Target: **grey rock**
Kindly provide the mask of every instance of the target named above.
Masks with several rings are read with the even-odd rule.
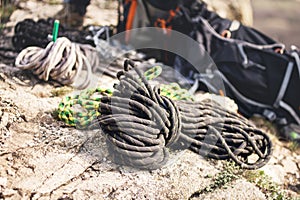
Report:
[[[13,199],[17,196],[18,191],[17,190],[9,189],[5,189],[2,193],[3,197],[6,199],[10,198]]]
[[[286,158],[283,160],[282,161],[283,168],[286,173],[297,174],[295,173],[299,172],[299,170],[296,163],[295,163],[294,159],[290,158],[292,157],[287,157],[289,158]]]
[[[276,183],[280,184],[284,183],[285,179],[286,172],[285,171],[283,167],[284,166],[278,165],[280,164],[276,164],[274,165],[267,165],[261,168],[260,170],[263,170],[267,176],[268,174],[269,178],[270,176],[273,182],[274,181]]]
[[[92,138],[97,132],[78,130],[74,128],[60,126],[49,113],[53,113],[62,99],[58,97],[53,97],[49,95],[53,86],[47,83],[37,84],[34,88],[24,85],[13,85],[17,89],[4,88],[1,81],[0,86],[1,98],[7,98],[18,107],[30,122],[14,123],[19,116],[18,110],[14,110],[12,115],[7,116],[13,121],[6,120],[5,124],[12,122],[11,130],[13,135],[3,152],[14,152],[13,160],[10,165],[3,164],[4,157],[0,155],[0,174],[6,176],[0,181],[0,185],[3,185],[6,197],[12,199],[28,199],[32,196],[37,199],[57,199],[61,198],[88,199],[186,199],[196,191],[207,186],[212,182],[210,177],[221,171],[221,161],[213,163],[189,151],[184,151],[175,155],[171,161],[161,169],[150,171],[142,171],[122,166],[115,165],[108,156],[104,137]],[[241,179],[233,183],[227,189],[223,188],[201,196],[204,199],[265,199],[263,194],[255,185]],[[11,18],[11,25],[27,17],[35,19],[50,16],[60,9],[62,5],[48,5],[43,1],[33,1],[22,5],[25,9],[14,12]],[[90,23],[101,24],[115,24],[117,17],[115,10],[102,10],[98,12],[97,1],[93,0],[88,9],[85,25]],[[284,184],[286,180],[284,176],[286,172],[283,166],[278,165],[278,157],[282,155],[281,159],[288,158],[291,152],[276,150],[271,161],[263,168],[267,174],[271,175],[273,179],[280,184]],[[98,84],[105,87],[112,85],[114,80],[104,77]],[[236,104],[230,100],[225,105],[228,109],[237,110]],[[8,67],[9,72],[15,69]],[[280,142],[275,145],[280,147]],[[214,1],[208,1],[209,5]],[[4,111],[0,116],[8,112]],[[15,190],[9,188],[20,188]],[[293,168],[287,171],[294,171]],[[10,76],[5,77],[10,80]]]
[[[9,122],[9,113],[5,112],[4,112],[1,118],[0,125],[0,127],[6,127]]]
[[[5,188],[7,185],[7,178],[5,177],[0,177],[0,186],[1,186]],[[2,187],[0,187],[0,188],[1,188]]]
[[[205,193],[196,198],[192,198],[195,200],[198,199],[205,200],[209,200],[213,199],[218,200],[230,199],[249,200],[265,200],[266,198],[264,194],[257,187],[243,179],[240,179],[228,185],[226,189],[218,189],[213,191],[209,193]]]

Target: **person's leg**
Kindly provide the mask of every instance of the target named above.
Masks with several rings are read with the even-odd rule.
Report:
[[[84,16],[85,15],[87,6],[90,4],[90,0],[64,0],[65,5],[67,3],[71,5],[71,7],[72,11],[77,13],[81,15],[82,16]]]
[[[81,27],[83,23],[83,19],[85,15],[87,10],[87,6],[90,4],[90,0],[63,0],[63,5],[64,5],[63,9],[56,14],[55,18],[59,20],[61,23],[63,25],[68,28],[77,28]]]

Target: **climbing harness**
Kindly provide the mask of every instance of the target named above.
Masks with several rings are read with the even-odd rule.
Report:
[[[101,127],[102,131],[107,137],[109,150],[115,162],[143,169],[154,169],[162,167],[168,160],[169,152],[175,150],[189,149],[195,153],[215,159],[231,159],[243,168],[248,169],[256,169],[263,166],[269,161],[272,151],[272,144],[269,137],[265,133],[258,129],[245,118],[236,113],[228,111],[212,100],[205,100],[198,102],[179,100],[172,100],[171,98],[161,95],[158,87],[152,88],[144,74],[136,67],[135,63],[130,60],[126,60],[124,64],[124,71],[120,71],[117,75],[120,82],[114,86],[114,92],[102,96],[97,106],[93,105],[89,106],[98,109],[97,119],[93,120],[93,123]],[[249,160],[250,157],[257,157],[257,160]]]

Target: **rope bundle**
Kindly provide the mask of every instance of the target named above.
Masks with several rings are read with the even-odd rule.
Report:
[[[201,102],[181,102],[177,104],[181,113],[182,129],[181,140],[182,138],[184,144],[190,144],[189,149],[195,152],[213,159],[232,159],[239,165],[244,168],[251,169],[255,169],[263,166],[270,159],[272,148],[271,140],[265,133],[258,129],[245,118],[233,112],[226,110],[216,103],[212,101],[205,100]],[[253,163],[248,160],[249,157],[255,155],[259,158]]]
[[[18,68],[26,70],[32,70],[34,74],[38,76],[38,78],[47,81],[50,79],[54,80],[64,85],[71,85],[77,81],[82,75],[83,70],[86,70],[86,75],[83,81],[79,84],[74,87],[81,89],[87,87],[90,82],[90,77],[92,73],[92,69],[91,64],[97,63],[96,52],[92,47],[86,45],[82,45],[73,43],[68,39],[64,37],[59,37],[56,42],[51,42],[47,45],[45,49],[39,47],[31,46],[33,47],[28,47],[20,52],[16,59],[15,64]],[[87,55],[95,57],[92,59],[88,59]]]
[[[113,92],[109,89],[104,89],[99,87],[94,89],[89,89],[80,93],[80,94],[72,96],[66,96],[60,103],[58,107],[58,115],[59,119],[60,119],[66,123],[71,126],[75,126],[78,128],[85,128],[89,126],[100,114],[98,110],[101,97],[104,96],[110,96]],[[73,108],[77,106],[80,111]]]
[[[92,128],[94,124],[93,125],[94,120],[101,114],[98,110],[102,95],[103,96],[112,96],[112,90],[99,87],[96,88],[84,90],[79,94],[71,96],[67,96],[63,98],[59,105],[57,110],[58,112],[58,118],[63,121],[67,124],[71,126],[76,126],[76,128],[84,129],[85,128]],[[162,72],[162,68],[158,65],[154,65],[153,67],[147,70],[144,74],[147,80],[151,80],[159,76]],[[170,92],[167,93],[167,89],[163,89],[166,93],[167,96]],[[183,89],[180,90],[182,95]],[[175,91],[174,87],[171,88]],[[178,84],[176,88],[178,90]],[[173,95],[177,97],[179,96]]]
[[[106,96],[102,97],[99,106],[99,111],[101,114],[98,118],[98,122],[106,135],[109,142],[109,146],[116,162],[144,169],[155,169],[160,167],[168,161],[168,155],[170,150],[188,148],[197,153],[216,159],[232,159],[243,168],[254,169],[261,167],[270,159],[272,148],[271,142],[268,136],[260,130],[256,128],[244,118],[234,113],[229,112],[216,103],[207,101],[198,102],[178,101],[176,102],[167,97],[160,95],[160,91],[156,88],[152,89],[146,79],[132,61],[126,60],[124,67],[124,71],[118,73],[119,84],[115,86],[115,91],[111,97]],[[252,155],[256,155],[258,159],[252,162],[247,159]],[[130,66],[135,70],[129,70]]]

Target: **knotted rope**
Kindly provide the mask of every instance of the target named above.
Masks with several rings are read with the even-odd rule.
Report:
[[[235,113],[226,110],[216,103],[212,101],[193,102],[185,101],[174,101],[167,97],[160,95],[159,88],[152,89],[145,77],[131,60],[126,60],[124,66],[124,71],[119,72],[117,76],[120,82],[116,86],[112,96],[103,96],[99,105],[100,116],[98,116],[98,121],[109,142],[109,147],[116,162],[144,169],[155,169],[160,167],[167,162],[169,151],[176,149],[181,149],[188,148],[196,153],[215,159],[232,159],[243,168],[250,169],[256,169],[266,164],[270,158],[272,150],[272,145],[270,139],[265,133],[258,129],[246,119]],[[258,159],[250,162],[249,157],[255,155]],[[129,70],[131,66],[134,70]]]

